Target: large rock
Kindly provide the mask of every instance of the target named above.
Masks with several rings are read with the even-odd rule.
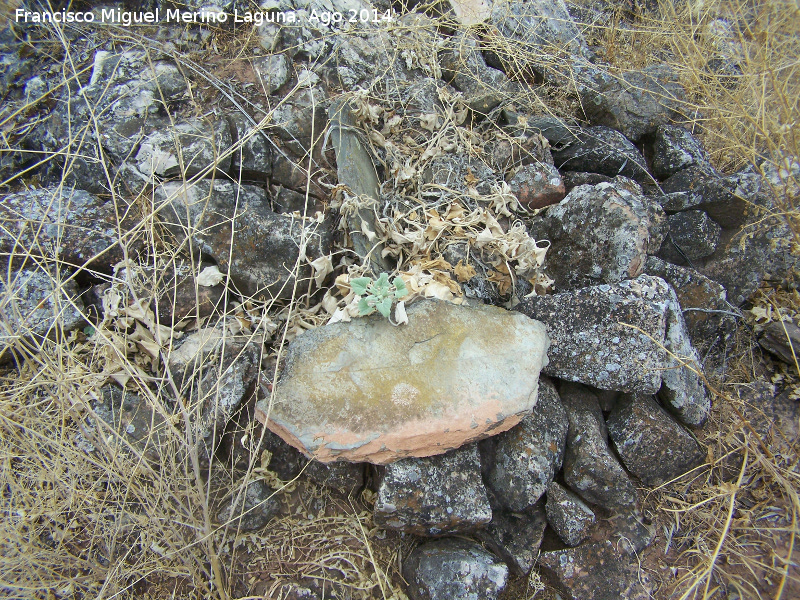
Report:
[[[259,369],[262,351],[257,342],[244,335],[232,335],[230,322],[222,322],[216,326],[203,328],[183,339],[168,355],[168,368],[180,394],[190,400],[197,411],[193,416],[196,429],[206,453],[205,457],[211,457],[221,440],[225,427],[248,394],[252,394]]]
[[[706,455],[695,438],[670,416],[651,396],[637,395],[628,395],[618,403],[607,420],[607,428],[622,461],[628,470],[646,485],[654,487],[672,480],[702,464]]]
[[[163,409],[157,411],[146,398],[125,389],[109,384],[100,389],[101,399],[93,405],[94,412],[106,425],[98,428],[98,432],[104,440],[109,438],[108,428],[114,432],[115,438],[121,448],[128,450],[128,446],[151,462],[159,464],[168,451],[167,445],[176,438],[177,433],[165,419]]]
[[[555,290],[562,291],[603,283],[615,283],[625,279],[635,278],[643,272],[647,256],[658,251],[666,234],[666,216],[659,206],[642,195],[631,192],[620,183],[601,183],[595,186],[580,186],[572,190],[559,204],[548,209],[545,214],[532,219],[529,230],[534,239],[550,240],[546,263],[547,274],[555,280]]]
[[[143,138],[154,132],[168,128],[171,121],[163,115],[165,108],[173,106],[182,98],[187,89],[187,82],[181,70],[172,62],[156,57],[143,50],[130,50],[118,53],[102,50],[95,53],[93,68],[89,83],[79,90],[65,89],[48,124],[53,153],[63,152],[62,146],[65,139],[74,140],[71,148],[76,154],[68,179],[94,193],[107,192],[106,168],[113,177],[113,164],[119,164],[131,157]],[[98,153],[98,144],[102,146],[103,154]]]
[[[470,109],[485,114],[492,110],[512,91],[510,81],[502,71],[487,66],[480,48],[476,40],[468,35],[459,35],[452,38],[445,48],[440,54],[439,58],[445,80],[463,93],[465,103]]]
[[[74,280],[64,283],[54,279],[52,275],[42,270],[25,269],[7,274],[10,279],[0,278],[0,314],[4,317],[0,321],[0,361],[8,356],[5,352],[19,340],[26,340],[58,335],[62,335],[79,327],[85,321],[82,315],[83,303],[77,293],[77,287]],[[67,271],[59,274],[59,279],[66,280],[69,276]]]
[[[723,228],[730,229],[739,228],[747,219],[747,201],[742,192],[738,187],[738,180],[736,176],[722,177],[708,167],[702,164],[688,167],[674,174],[661,184],[661,189],[666,194],[658,199],[665,211],[672,213],[690,210],[700,210],[704,212]]]
[[[547,493],[546,509],[547,521],[564,543],[574,547],[581,543],[589,534],[589,530],[595,522],[595,514],[581,499],[555,481],[549,487]]]
[[[0,261],[8,261],[13,254],[15,263],[21,257],[30,255],[59,260],[75,266],[90,266],[95,269],[109,271],[124,258],[123,245],[127,245],[129,258],[135,258],[142,244],[133,237],[134,219],[127,215],[128,206],[110,201],[106,202],[82,190],[73,190],[60,187],[54,188],[34,189],[6,196],[0,200]]]
[[[699,210],[688,210],[669,216],[669,238],[665,240],[660,254],[675,263],[682,263],[684,256],[691,264],[712,254],[715,250],[719,241],[721,231],[721,227],[704,212]],[[675,256],[676,250],[680,256]]]
[[[427,543],[415,549],[405,560],[403,566],[403,575],[409,586],[408,591],[412,600],[452,600],[457,599],[484,600],[495,600],[505,588],[508,577],[508,568],[501,561],[474,542],[456,538],[448,538]]]
[[[509,186],[520,202],[529,209],[536,209],[551,205],[561,201],[566,196],[564,183],[558,171],[554,166],[546,164],[525,165],[518,169],[509,182]]]
[[[594,125],[606,126],[617,130],[634,142],[640,141],[645,135],[652,134],[660,126],[680,117],[680,111],[686,101],[685,91],[678,81],[678,75],[667,65],[654,65],[639,71],[630,71],[619,76],[591,65],[583,65],[576,68],[576,78],[583,108],[589,121]]]
[[[188,240],[197,250],[214,259],[223,272],[227,271],[231,281],[242,294],[257,297],[290,298],[296,281],[294,273],[302,245],[308,261],[330,253],[331,235],[328,225],[274,213],[269,209],[267,199],[262,189],[252,186],[243,186],[221,181],[199,181],[193,184],[174,182],[162,184],[154,194],[162,221],[179,241]],[[311,273],[310,267],[303,260],[299,266],[298,293],[308,290],[308,279]]]
[[[133,160],[138,171],[149,178],[155,175],[161,177],[182,176],[188,178],[197,175],[209,177],[218,173],[227,174],[231,165],[231,155],[228,151],[232,140],[228,124],[224,118],[211,123],[196,119],[175,122],[167,129],[156,130],[143,139]]]
[[[702,377],[702,365],[700,358],[692,344],[675,291],[669,287],[669,298],[667,304],[667,319],[664,343],[664,348],[668,351],[662,376],[663,383],[658,396],[683,423],[692,426],[700,426],[704,424],[710,412],[710,401]]]
[[[380,485],[374,509],[374,521],[380,526],[418,535],[436,536],[444,534],[469,531],[486,524],[492,519],[492,511],[481,476],[481,467],[477,447],[471,445],[439,456],[403,459],[388,465]]]
[[[647,573],[641,569],[638,557],[619,551],[616,545],[610,541],[590,543],[576,548],[542,553],[539,557],[539,565],[547,579],[570,600],[649,600],[652,596],[652,588]]]
[[[636,147],[621,133],[611,128],[600,126],[594,126],[578,130],[574,138],[552,152],[555,166],[564,171],[592,172],[614,177],[621,175],[643,183],[652,181],[652,177],[649,173],[645,159]]]
[[[567,416],[553,383],[546,379],[539,379],[539,399],[531,414],[525,417],[519,425],[497,436],[497,444],[492,467],[489,472],[488,481],[499,502],[507,508],[519,512],[532,507],[546,491],[555,474],[561,467],[563,459],[568,426]]]
[[[759,344],[765,349],[783,361],[790,365],[794,365],[800,357],[800,328],[790,321],[774,321],[766,326],[759,337]]]
[[[736,316],[728,302],[725,287],[692,269],[671,264],[659,258],[650,256],[647,261],[645,270],[647,274],[662,278],[672,286],[676,293],[692,344],[703,355],[709,350],[723,351],[730,335],[736,327]]]
[[[324,462],[341,459],[358,462],[387,463],[408,456],[431,456],[506,430],[517,424],[536,404],[539,372],[546,359],[548,341],[542,324],[495,307],[473,308],[426,300],[407,308],[409,324],[396,328],[378,315],[323,327],[302,334],[289,345],[267,426],[294,446]],[[265,422],[267,406],[259,402],[255,415]]]
[[[548,523],[542,501],[530,510],[522,513],[493,510],[492,521],[483,529],[479,530],[476,534],[492,551],[505,560],[511,569],[518,575],[524,575],[530,572],[535,562]]]
[[[690,132],[681,127],[669,125],[662,125],[656,130],[653,145],[652,170],[656,178],[665,179],[685,168],[696,165],[710,168],[709,156],[700,143]]]
[[[255,126],[242,113],[235,113],[228,116],[231,134],[235,134],[236,150],[233,154],[231,172],[237,181],[251,181],[265,184],[272,172],[272,142],[268,141],[266,131]]]
[[[572,20],[564,0],[549,1],[543,0],[524,1],[514,0],[500,0],[494,3],[489,24],[496,28],[501,38],[517,50],[517,54],[508,56],[507,59],[510,64],[515,56],[519,60],[520,53],[532,61],[534,67],[538,67],[535,57],[542,56],[544,49],[564,51],[578,55],[589,55],[586,43],[580,30]]]
[[[610,450],[607,441],[607,433],[597,396],[584,386],[572,383],[565,383],[561,389],[561,396],[569,418],[569,429],[564,460],[564,481],[586,500],[613,512],[628,512],[636,508],[638,501],[636,489],[628,476]]]
[[[548,375],[571,381],[578,381],[601,389],[625,391],[639,391],[652,394],[660,389],[665,356],[662,346],[665,341],[668,307],[671,296],[668,285],[661,279],[643,275],[636,279],[612,285],[601,285],[564,293],[528,298],[517,305],[516,310],[545,323],[551,343],[548,353],[549,363],[543,372]]]

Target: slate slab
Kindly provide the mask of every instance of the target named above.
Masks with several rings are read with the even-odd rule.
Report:
[[[428,456],[442,453],[515,426],[536,404],[539,374],[549,344],[542,324],[496,307],[468,307],[424,299],[407,308],[409,323],[397,328],[378,315],[325,326],[304,333],[289,344],[267,426],[297,448],[323,462],[339,459],[384,464],[409,456]],[[263,402],[257,405],[256,415],[263,423],[268,409]]]

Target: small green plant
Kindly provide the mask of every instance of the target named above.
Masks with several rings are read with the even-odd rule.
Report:
[[[388,276],[384,271],[375,281],[368,277],[357,278],[350,281],[351,291],[361,297],[358,304],[360,316],[370,315],[377,310],[386,318],[390,318],[393,301],[407,295],[408,291],[404,282],[400,277],[395,277],[390,284]]]

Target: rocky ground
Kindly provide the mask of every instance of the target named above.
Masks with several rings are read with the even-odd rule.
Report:
[[[376,0],[279,0],[187,5],[181,23],[173,5],[157,1],[68,8],[95,16],[97,23],[41,23],[12,17],[0,36],[0,193],[0,366],[3,390],[3,591],[13,598],[88,597],[486,599],[792,598],[800,594],[797,564],[799,376],[796,201],[800,168],[791,136],[797,112],[790,67],[768,55],[783,114],[768,128],[747,108],[717,122],[751,87],[753,66],[800,14],[778,2],[699,7],[649,3],[472,1],[403,5]],[[108,15],[159,9],[162,22],[129,26]],[[691,55],[675,39],[684,26],[699,53]],[[748,147],[736,146],[737,133],[757,139]]]

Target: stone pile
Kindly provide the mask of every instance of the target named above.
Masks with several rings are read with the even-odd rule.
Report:
[[[674,73],[662,65],[613,76],[596,60],[564,2],[497,0],[479,19],[530,53],[530,69],[548,85],[564,84],[564,73],[534,58],[556,50],[570,70],[573,94],[585,109],[582,125],[532,113],[508,100],[528,88],[509,62],[472,31],[445,37],[424,14],[403,15],[396,31],[321,29],[301,17],[299,27],[266,23],[256,31],[263,53],[247,70],[264,98],[236,80],[236,104],[216,96],[214,110],[199,117],[189,99],[203,78],[168,51],[110,48],[94,51],[91,72],[62,90],[48,74],[34,77],[8,39],[0,38],[5,68],[0,83],[3,102],[22,104],[38,88],[53,96],[38,125],[19,140],[19,151],[2,154],[0,180],[23,168],[38,174],[43,187],[11,190],[0,199],[0,312],[3,316],[0,361],[23,360],[20,348],[115,317],[137,319],[157,337],[137,341],[162,364],[171,402],[196,405],[197,451],[204,469],[232,445],[228,429],[252,408],[268,429],[263,445],[271,454],[269,469],[285,480],[303,475],[348,495],[365,488],[365,463],[376,464],[374,522],[422,539],[402,565],[411,598],[497,598],[511,577],[539,569],[566,599],[649,598],[650,584],[638,569],[636,556],[655,535],[641,511],[639,488],[659,486],[703,465],[707,454],[691,431],[704,425],[712,406],[702,369],[723,362],[738,311],[765,278],[790,284],[796,258],[784,246],[785,224],[742,237],[742,230],[774,209],[774,181],[750,169],[729,176],[716,172],[700,142],[678,123],[686,97]],[[374,241],[374,227],[404,169],[391,167],[393,146],[358,129],[372,120],[391,133],[390,114],[406,119],[405,144],[423,147],[437,118],[458,118],[442,99],[459,97],[462,132],[497,131],[478,158],[445,148],[416,175],[429,210],[460,194],[476,201],[506,187],[518,202],[497,225],[504,233],[516,226],[537,240],[549,241],[545,268],[553,288],[538,296],[526,280],[510,291],[499,286],[477,248],[451,246],[429,259],[476,265],[464,286],[463,305],[423,299],[407,306],[408,323],[398,327],[377,315],[319,327],[301,334],[285,347],[273,382],[269,340],[277,325],[265,318],[263,335],[247,331],[230,312],[254,300],[277,304],[315,292],[333,280],[310,265],[342,249],[378,272],[395,270],[398,259]],[[86,432],[117,433],[127,454],[155,464],[173,422],[142,395],[109,383],[96,397]],[[268,485],[255,480],[217,508],[217,521],[238,531],[257,531],[281,511]],[[157,234],[183,257],[166,267],[150,265],[141,209],[150,205]],[[387,108],[382,116],[370,116],[370,105],[338,97],[380,77]],[[268,10],[343,10],[360,1],[277,0]],[[787,362],[795,358],[776,323],[762,334],[761,345]],[[327,208],[337,184],[366,203],[340,212]],[[439,49],[427,57],[385,50],[410,41]],[[158,31],[172,50],[188,43],[180,34]],[[199,284],[204,267],[216,267],[221,277]],[[800,340],[797,326],[787,323],[788,337]],[[129,285],[123,298],[111,281]],[[81,149],[69,165],[62,156]]]

